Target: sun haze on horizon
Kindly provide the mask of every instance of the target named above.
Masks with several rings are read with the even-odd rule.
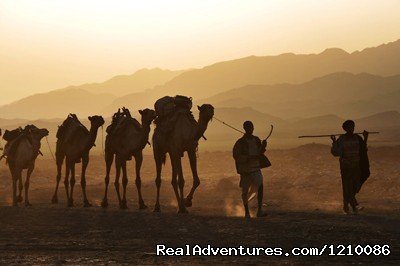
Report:
[[[118,74],[132,74],[136,69],[159,67],[169,69],[183,69],[203,66],[221,61],[253,55],[273,55],[286,52],[303,53],[318,53],[329,47],[338,47],[350,52],[395,40],[400,38],[400,17],[397,13],[400,9],[400,0],[377,1],[367,0],[346,1],[342,0],[310,1],[289,0],[283,1],[239,1],[229,0],[210,1],[81,1],[77,2],[65,1],[6,1],[0,1],[0,31],[2,38],[0,45],[0,85],[2,93],[0,104],[4,104],[31,94],[89,82],[99,82]]]

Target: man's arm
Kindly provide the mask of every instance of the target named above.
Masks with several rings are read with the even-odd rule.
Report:
[[[369,136],[369,132],[365,130],[364,129],[363,134],[365,145],[367,145],[368,138]]]
[[[331,152],[333,156],[337,157],[341,155],[342,153],[341,143],[341,139],[340,138],[336,140],[336,138],[335,136],[331,136],[332,143]]]
[[[265,140],[264,139],[261,143],[261,154],[264,154],[266,150],[267,146],[267,141]]]

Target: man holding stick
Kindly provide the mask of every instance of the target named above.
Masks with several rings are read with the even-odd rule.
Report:
[[[340,167],[342,180],[343,196],[343,210],[345,214],[349,214],[349,203],[352,208],[354,214],[357,214],[359,210],[361,210],[356,199],[356,194],[359,192],[362,185],[370,175],[367,151],[367,143],[369,132],[364,130],[363,135],[364,139],[358,135],[354,134],[355,122],[351,120],[348,120],[343,123],[342,127],[346,133],[342,135],[337,139],[335,135],[331,135],[332,143],[331,153],[335,156],[340,158]]]
[[[261,171],[262,168],[268,167],[271,165],[268,159],[264,154],[267,144],[266,139],[262,141],[257,137],[253,135],[254,127],[252,121],[247,121],[242,125],[245,132],[242,138],[239,139],[235,144],[233,150],[233,158],[234,156],[237,171],[240,175],[240,186],[242,189],[242,198],[245,211],[245,217],[250,219],[250,214],[248,206],[248,202],[254,191],[257,192],[258,206],[257,217],[263,217],[267,215],[262,211],[263,191],[263,177]]]

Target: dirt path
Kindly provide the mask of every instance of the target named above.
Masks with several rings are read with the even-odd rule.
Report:
[[[207,263],[222,264],[242,263],[247,264],[266,263],[270,264],[339,263],[400,264],[400,168],[398,162],[400,147],[386,147],[370,149],[372,175],[358,196],[359,202],[366,208],[360,216],[344,216],[341,212],[341,187],[337,160],[332,158],[329,152],[329,146],[309,145],[290,150],[280,150],[268,151],[273,167],[264,170],[265,197],[266,209],[269,216],[264,219],[243,220],[238,179],[230,152],[199,153],[199,168],[201,184],[197,192],[189,215],[176,215],[176,202],[170,183],[170,168],[168,162],[164,170],[161,194],[162,214],[151,213],[155,201],[154,162],[151,156],[145,156],[142,172],[144,200],[150,209],[141,212],[137,211],[137,193],[134,182],[134,164],[129,162],[128,211],[122,211],[117,208],[117,200],[112,178],[110,185],[109,209],[104,210],[99,207],[104,191],[104,159],[92,155],[88,170],[88,197],[95,207],[83,208],[78,176],[75,192],[75,208],[66,208],[64,188],[61,184],[59,194],[60,204],[50,205],[55,182],[55,165],[51,158],[39,158],[31,182],[30,201],[34,206],[30,208],[11,208],[11,191],[9,171],[6,165],[0,163],[0,264],[126,264],[203,264]],[[187,244],[212,245],[216,247],[230,246],[263,247],[282,247],[285,253],[294,247],[321,247],[332,244],[390,245],[392,254],[388,257],[360,256],[327,256],[317,257],[273,256],[191,257],[155,257],[157,243],[178,247]],[[185,168],[188,187],[192,182],[186,159]]]
[[[295,212],[271,211],[267,218],[247,220],[233,217],[203,216],[195,214],[206,210],[198,209],[193,215],[176,215],[172,207],[166,207],[164,213],[156,214],[149,211],[140,211],[132,210],[122,211],[115,209],[104,210],[98,207],[87,209],[80,207],[68,209],[63,206],[57,206],[45,204],[27,208],[0,207],[0,263],[8,265],[13,264],[38,264],[42,263],[61,264],[65,263],[82,264],[131,263],[147,264],[154,263],[160,264],[215,263],[280,263],[301,263],[310,262],[323,264],[327,262],[368,263],[399,263],[400,216],[372,215],[346,216],[336,214],[320,212]],[[157,244],[164,244],[168,246],[183,246],[187,244],[211,245],[215,246],[282,247],[286,251],[293,247],[321,247],[326,244],[351,244],[387,244],[391,246],[392,255],[386,258],[370,256],[352,257],[295,257],[291,256],[270,257],[264,256],[252,257],[248,256],[244,257],[235,256],[229,257],[156,257],[155,253]]]

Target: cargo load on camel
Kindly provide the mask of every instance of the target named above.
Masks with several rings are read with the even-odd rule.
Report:
[[[77,135],[73,133],[76,131],[81,130],[86,132],[88,131],[86,127],[81,123],[75,114],[69,114],[67,118],[63,121],[62,125],[58,127],[58,129],[56,135],[57,140],[62,143],[71,143],[75,141],[74,136],[76,136]]]
[[[158,125],[157,130],[159,130],[165,135],[171,132],[177,119],[181,115],[187,115],[190,121],[197,123],[191,111],[192,105],[192,98],[180,95],[176,95],[175,97],[167,96],[161,98],[156,101],[154,105],[157,117],[154,122]]]
[[[159,117],[165,117],[172,114],[175,111],[180,109],[182,110],[186,110],[190,112],[190,111],[192,107],[192,99],[193,98],[180,95],[176,95],[175,97],[167,96],[161,98],[157,100],[154,106],[155,107],[156,115]]]
[[[132,117],[130,112],[128,108],[123,107],[122,110],[120,109],[113,115],[111,124],[108,126],[106,130],[107,134],[112,135],[118,135],[124,127],[128,124],[132,123],[137,130],[139,131],[141,128],[139,121]]]
[[[29,134],[32,129],[37,129],[37,127],[33,125],[28,125],[23,128],[19,127],[11,131],[7,130],[4,132],[3,139],[7,142],[4,148],[2,156],[1,155],[0,160],[5,157],[11,156],[15,153],[18,146],[20,142],[23,138],[26,138],[32,144],[32,140],[30,134]],[[40,150],[39,153],[41,154]]]
[[[23,130],[21,127],[17,127],[19,128],[9,131],[10,130],[5,130],[3,137],[4,140],[8,142],[9,141],[11,141],[15,139],[19,136],[20,136]]]

